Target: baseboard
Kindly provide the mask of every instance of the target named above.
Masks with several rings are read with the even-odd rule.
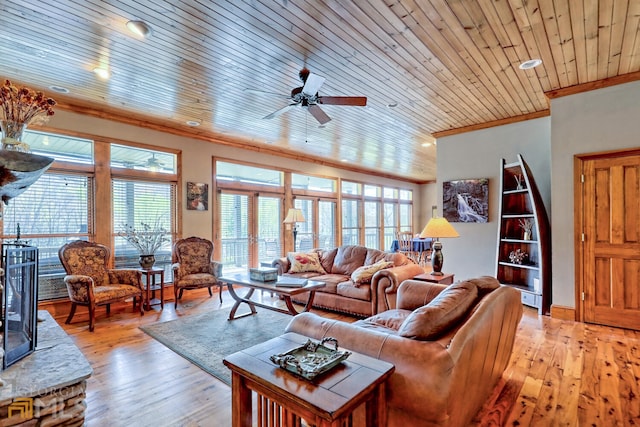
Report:
[[[574,308],[555,305],[551,305],[550,314],[552,318],[563,320],[569,320],[576,321],[576,312]]]

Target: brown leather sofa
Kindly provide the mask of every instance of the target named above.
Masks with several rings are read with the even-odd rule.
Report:
[[[272,266],[277,267],[279,275],[307,278],[326,282],[326,286],[316,292],[313,306],[356,315],[366,317],[395,307],[397,289],[401,282],[423,273],[423,269],[401,253],[391,253],[355,245],[347,245],[329,250],[315,249],[311,252],[316,253],[322,266],[321,271],[309,271],[298,273],[291,273],[291,263],[290,256],[277,259],[272,262]],[[359,267],[365,267],[383,261],[390,261],[393,266],[375,272],[368,282],[357,283],[352,280],[353,274]],[[306,301],[293,299],[294,301],[303,303]]]
[[[447,286],[412,280],[403,282],[397,292],[398,308],[352,324],[320,317],[312,313],[304,313],[293,318],[286,330],[317,339],[335,337],[341,347],[393,363],[395,370],[388,382],[388,427],[424,426],[467,426],[488,399],[510,360],[517,328],[523,312],[519,292],[513,288],[500,285],[495,278],[484,277]],[[436,337],[416,339],[406,336],[436,331]],[[462,310],[459,296],[470,302]],[[443,323],[435,317],[445,318]]]

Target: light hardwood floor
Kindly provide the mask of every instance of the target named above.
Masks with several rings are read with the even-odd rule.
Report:
[[[512,359],[493,395],[476,418],[476,426],[623,426],[640,425],[640,332],[559,320],[537,315],[534,310],[527,308],[519,327]],[[225,290],[223,294],[224,303],[220,305],[216,293],[211,299],[205,291],[188,291],[175,311],[172,302],[166,303],[163,311],[156,305],[142,317],[131,311],[131,304],[113,306],[111,316],[107,318],[102,308],[98,313],[95,333],[88,332],[87,316],[79,310],[71,325],[64,325],[65,313],[57,307],[47,307],[83,352],[93,367],[95,374],[88,380],[86,426],[185,426],[226,427],[231,425],[230,388],[142,332],[139,326],[166,321],[211,310],[229,310],[233,301]],[[320,314],[348,321],[355,319],[334,313],[313,310]],[[265,294],[264,299],[276,304],[281,303]]]

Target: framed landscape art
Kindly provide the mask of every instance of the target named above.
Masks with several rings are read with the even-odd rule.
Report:
[[[191,210],[208,211],[208,184],[204,183],[199,183],[187,182],[187,209]]]
[[[488,179],[485,178],[481,179],[472,179],[449,181],[443,182],[443,213],[445,218],[451,222],[484,223],[488,222]]]

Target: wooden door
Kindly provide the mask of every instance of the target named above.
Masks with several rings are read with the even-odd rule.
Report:
[[[588,322],[632,329],[640,329],[640,156],[635,153],[621,157],[609,157],[586,160],[583,164],[584,181],[582,214],[584,227],[583,268],[583,298],[584,320]]]

